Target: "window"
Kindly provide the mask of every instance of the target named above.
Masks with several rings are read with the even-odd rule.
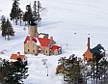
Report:
[[[47,51],[46,49],[46,53],[49,53]]]
[[[30,51],[28,48],[28,53]]]
[[[32,51],[35,52],[35,50]]]

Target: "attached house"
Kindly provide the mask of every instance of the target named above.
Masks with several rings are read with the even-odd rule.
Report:
[[[14,54],[11,54],[10,61],[13,62],[18,61],[16,60],[21,59],[21,61],[25,64],[27,64],[27,57],[24,55],[20,54],[20,52],[18,52]]]
[[[24,53],[27,54],[32,54],[39,55],[37,54],[41,53],[45,55],[49,55],[47,56],[52,55],[56,55],[61,54],[61,47],[54,43],[56,42],[54,41],[53,37],[50,37],[50,39],[48,34],[40,33],[38,33],[37,29],[37,25],[33,25],[35,24],[31,25],[30,25],[29,29],[29,33],[30,35],[26,37],[25,41],[24,42]]]
[[[98,61],[101,59],[101,58],[105,56],[105,51],[104,47],[100,44],[96,44],[98,45],[96,46],[95,47],[91,49],[90,46],[90,36],[88,39],[87,48],[86,52],[83,54],[84,58],[84,60],[89,61],[95,61],[93,60]]]

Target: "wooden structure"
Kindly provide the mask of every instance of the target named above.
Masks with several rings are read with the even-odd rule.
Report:
[[[90,61],[93,60],[93,53],[91,52],[90,45],[90,37],[88,37],[87,48],[86,52],[83,54],[84,58],[84,60]]]
[[[84,58],[84,60],[91,61],[97,61],[98,62],[101,58],[105,56],[105,51],[104,46],[103,48],[101,44],[97,44],[97,46],[95,46],[95,47],[91,49],[90,46],[90,37],[88,37],[87,49],[85,53],[83,54]]]
[[[27,62],[27,57],[25,55],[21,55],[20,52],[15,53],[17,54],[11,54],[11,58],[10,56],[11,61],[15,62],[13,61],[17,60],[16,61],[20,58],[22,62]]]

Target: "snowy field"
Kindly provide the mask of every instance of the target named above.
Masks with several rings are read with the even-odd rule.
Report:
[[[28,56],[29,68],[29,77],[25,80],[25,84],[63,84],[62,79],[63,81],[62,77],[58,76],[55,75],[55,71],[58,61],[59,58],[64,56],[68,56],[74,53],[75,54],[80,57],[82,58],[82,55],[83,53],[86,49],[87,37],[90,36],[91,38],[91,48],[98,44],[98,43],[102,44],[105,49],[108,50],[108,38],[107,40],[108,32],[108,0],[39,0],[42,2],[42,6],[46,8],[47,9],[43,11],[42,16],[42,21],[39,25],[38,30],[40,32],[47,33],[54,37],[55,41],[62,46],[63,50],[63,54],[56,56],[52,56],[52,57],[41,55],[41,54],[37,56],[30,55],[26,55]],[[11,54],[11,53],[15,53],[19,51],[22,53],[23,53],[23,46],[24,40],[27,34],[28,34],[28,30],[24,31],[23,28],[26,26],[15,26],[13,23],[13,27],[16,33],[15,32],[15,37],[12,37],[10,41],[6,41],[0,34],[0,51],[5,50],[6,50],[4,55],[0,55],[0,57],[7,58],[9,58]],[[12,1],[13,0],[9,0],[3,1],[5,0],[0,0],[0,16],[3,15],[4,15],[8,17],[10,12]],[[33,0],[21,0],[20,3],[20,7],[24,9],[22,10],[25,10],[25,5],[28,4],[33,3]],[[47,59],[48,68],[48,72],[49,76],[46,76],[46,69],[42,62],[42,59]]]

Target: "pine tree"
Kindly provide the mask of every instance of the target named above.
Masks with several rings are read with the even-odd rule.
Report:
[[[2,36],[5,37],[6,40],[6,21],[5,17],[2,17],[1,29],[2,31]]]
[[[23,16],[23,21],[24,21],[26,26],[27,23],[25,22],[29,22],[28,21],[27,15],[28,17],[27,13],[28,15],[27,11],[26,11]]]
[[[23,12],[20,8],[19,11],[19,16],[18,14],[20,22],[20,26],[21,26],[23,17]]]
[[[40,12],[41,6],[40,1],[34,1],[33,10],[33,16],[34,20],[39,22],[41,20],[40,16]]]
[[[10,22],[8,18],[6,22],[5,17],[2,21],[2,26],[1,24],[2,30],[2,36],[5,37],[6,40],[6,36],[8,36],[8,40],[10,40],[9,36],[14,36],[14,31]]]
[[[37,10],[36,1],[34,1],[33,10],[33,16],[36,20],[37,16]]]
[[[3,61],[3,64],[0,68],[0,82],[3,84],[23,84],[23,81],[22,80],[27,78],[28,74],[27,75],[28,70],[27,66],[23,64],[23,62],[19,60],[13,63],[11,63],[7,61]]]
[[[80,73],[84,70],[80,67],[82,67],[80,64],[82,63],[81,60],[76,57],[74,57],[74,54],[68,58],[61,58],[59,61],[59,65],[57,65],[61,67],[60,69],[58,66],[57,73],[62,73],[64,77],[64,81],[68,81],[69,84],[72,84],[70,83],[75,84],[80,84],[78,83],[82,84],[85,84],[84,74]]]
[[[86,76],[90,79],[94,79],[91,81],[95,84],[107,84],[108,82],[107,80],[108,76],[108,62],[106,58],[105,60],[104,56],[98,63],[98,64],[97,66],[96,62],[90,63],[91,69],[89,69],[89,73],[91,73]]]
[[[27,21],[29,25],[30,23],[33,19],[33,17],[32,10],[30,5],[27,5],[26,7],[26,11],[24,15],[23,16],[23,21],[27,22],[25,21]]]
[[[13,4],[12,5],[11,13],[10,14],[11,20],[15,20],[16,25],[17,25],[19,17],[19,16],[21,12],[20,10],[21,10],[19,7],[19,2],[18,1],[20,0],[14,0]]]
[[[39,0],[38,2],[38,7],[37,5],[38,9],[38,13],[37,16],[38,14],[38,19],[36,20],[40,21],[41,19],[40,14],[41,4]]]
[[[8,40],[10,40],[9,36],[14,36],[14,32],[11,24],[9,20],[10,19],[7,19],[6,26],[6,35],[8,36]]]

